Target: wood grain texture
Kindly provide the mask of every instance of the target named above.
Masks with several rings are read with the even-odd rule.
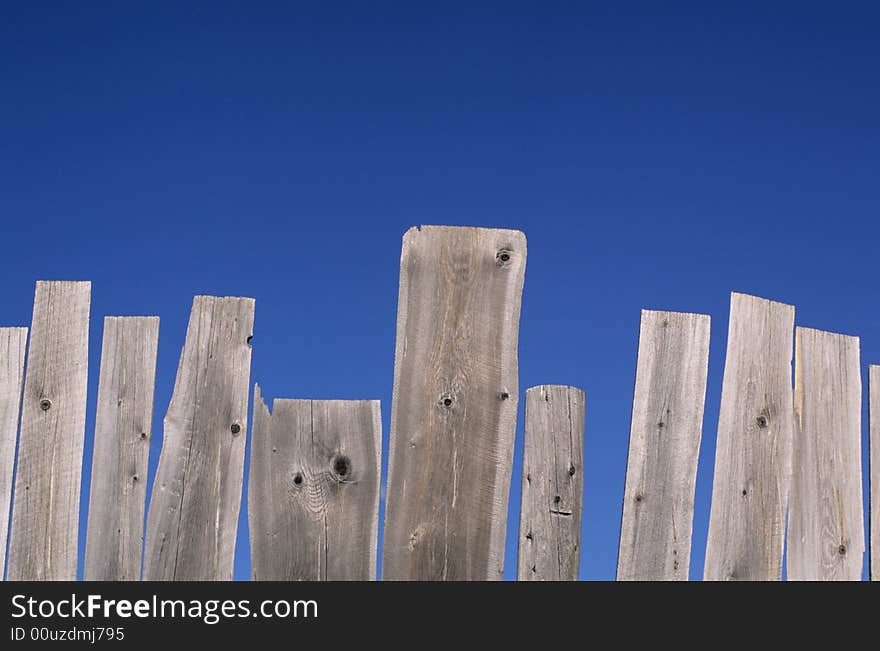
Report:
[[[97,404],[84,575],[85,580],[134,581],[140,580],[148,463],[151,437],[159,324],[159,317],[105,317]]]
[[[13,483],[15,453],[22,395],[25,355],[28,328],[24,327],[0,327],[0,580],[3,576],[5,571],[8,526]]]
[[[88,361],[88,335],[91,286],[89,282],[37,281],[22,405],[21,425],[10,538],[8,580],[75,580],[77,572],[80,485],[85,431]]]
[[[395,580],[485,580],[502,578],[508,498],[518,397],[517,339],[526,256],[525,234],[512,230],[426,226],[411,229],[403,236],[390,438],[386,520],[383,547],[383,578]]]
[[[796,421],[792,451],[792,478],[789,508],[787,558],[787,576],[789,580],[861,580],[865,551],[862,495],[861,451],[861,411],[862,407],[859,338],[799,327],[796,331],[796,353],[794,398]]]
[[[869,498],[870,512],[870,576],[872,581],[880,581],[880,366],[872,365],[869,369],[869,393],[870,429],[869,443],[870,447],[870,494]]]
[[[706,391],[710,334],[710,317],[706,315],[642,310],[639,343],[617,571],[617,580],[688,580],[689,570],[695,487]]]
[[[583,456],[585,413],[585,393],[578,388],[558,385],[542,385],[526,390],[523,473],[518,552],[518,581],[560,580],[577,581],[579,569],[583,488]]]
[[[381,466],[381,421],[379,401],[275,399],[271,415],[256,385],[254,399],[254,416],[249,478],[248,505],[253,580],[376,580],[379,497]]]
[[[145,580],[231,580],[242,487],[246,436],[251,352],[248,341],[253,331],[255,301],[251,298],[198,296],[194,300],[170,405],[165,417],[163,444],[150,502],[145,543],[143,576]]]
[[[781,580],[786,508],[790,486],[792,434],[794,425],[791,366],[795,307],[734,292],[731,297],[731,308],[717,437],[711,510],[704,573],[706,580]]]

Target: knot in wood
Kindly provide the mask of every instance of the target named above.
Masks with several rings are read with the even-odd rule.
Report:
[[[512,252],[508,249],[499,249],[496,254],[496,264],[501,267],[508,265],[512,257]]]
[[[39,406],[42,411],[47,411],[51,408],[52,404],[50,400],[46,398],[42,398],[39,403]]]
[[[351,475],[351,461],[346,455],[337,455],[333,461],[333,471],[339,481],[344,481]]]

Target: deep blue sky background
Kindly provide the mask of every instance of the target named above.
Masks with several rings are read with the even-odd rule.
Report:
[[[796,323],[862,336],[863,364],[880,362],[878,246],[880,203],[880,5],[873,3],[691,3],[576,2],[359,3],[3,3],[0,25],[0,208],[2,235],[0,324],[29,324],[36,279],[92,279],[89,396],[82,518],[84,533],[103,315],[158,314],[161,324],[150,487],[193,294],[245,295],[257,298],[252,377],[269,397],[381,398],[387,446],[401,236],[411,224],[457,224],[520,228],[529,239],[520,339],[520,389],[540,383],[571,383],[587,390],[582,578],[611,579],[615,574],[640,308],[672,309],[712,314],[712,341],[706,414],[697,485],[691,577],[702,577],[730,290],[743,291],[797,305]],[[515,577],[522,427],[521,399],[505,575]],[[249,576],[247,522],[242,509],[235,577]]]

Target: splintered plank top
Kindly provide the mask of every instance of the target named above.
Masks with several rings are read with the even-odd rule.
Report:
[[[643,310],[641,320],[636,378],[633,404],[617,573],[618,580],[688,580],[689,570],[695,484],[701,438],[709,355],[710,317],[706,315]]]
[[[381,441],[380,403],[373,400],[275,400],[271,415],[257,385],[255,389],[248,500],[253,580],[372,580],[376,578]]]
[[[253,331],[255,301],[251,298],[198,296],[194,300],[170,405],[165,417],[163,443],[150,502],[144,553],[144,580],[231,580],[242,487],[248,409],[251,350],[248,340]]]
[[[80,489],[85,426],[88,358],[88,333],[91,283],[87,282],[55,281],[38,281],[36,289],[22,408],[22,417],[10,541],[8,579],[13,580],[76,580]]]
[[[401,262],[394,381],[390,438],[386,523],[383,546],[383,579],[482,580],[502,578],[508,494],[513,452],[518,392],[517,349],[520,308],[526,257],[526,237],[519,231],[475,228],[426,226],[409,230],[404,236]]]
[[[786,507],[790,485],[792,435],[794,423],[791,367],[794,318],[794,306],[735,293],[731,297],[730,320],[718,426],[711,510],[704,573],[706,580],[777,580],[781,579]]]

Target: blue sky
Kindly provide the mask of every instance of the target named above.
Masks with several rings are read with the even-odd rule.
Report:
[[[712,314],[712,332],[706,416],[697,483],[691,577],[702,576],[730,290],[742,291],[794,304],[798,324],[861,336],[863,365],[880,362],[880,285],[878,279],[880,132],[880,7],[875,3],[656,3],[522,2],[414,3],[7,3],[0,22],[0,205],[3,251],[0,262],[3,325],[29,324],[35,279],[93,280],[88,417],[82,520],[84,532],[103,315],[158,314],[161,325],[150,483],[193,294],[205,293],[256,297],[252,375],[268,397],[381,398],[386,441],[390,413],[399,255],[402,234],[413,224],[456,224],[521,228],[529,239],[520,339],[520,385],[571,383],[587,391],[582,578],[611,579],[615,574],[640,308],[671,309]],[[519,415],[505,576],[515,577],[522,425]],[[243,509],[234,576],[248,578],[248,542]]]

